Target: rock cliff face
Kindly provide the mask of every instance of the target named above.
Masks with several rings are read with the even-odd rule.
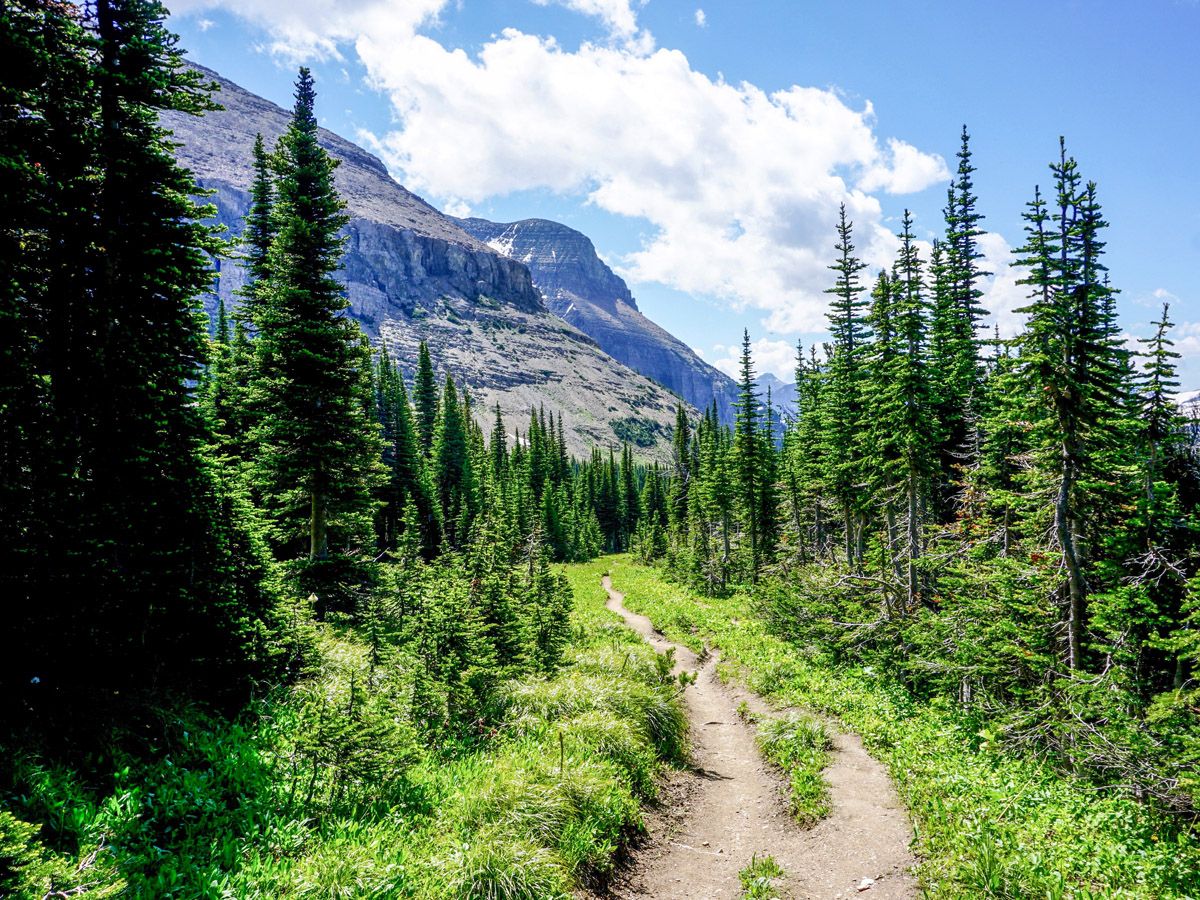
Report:
[[[589,237],[567,226],[540,218],[505,224],[472,218],[457,220],[462,228],[500,253],[527,265],[550,310],[596,340],[605,352],[636,371],[676,393],[694,407],[702,409],[716,401],[721,419],[732,422],[737,388],[733,380],[701,359],[692,349],[643,315],[624,281],[599,258]]]
[[[490,422],[496,402],[510,427],[526,430],[531,410],[544,403],[548,411],[565,413],[566,434],[571,451],[581,456],[593,446],[617,446],[623,434],[649,435],[637,449],[642,458],[666,458],[676,397],[605,354],[593,339],[553,315],[546,307],[526,265],[494,250],[392,179],[380,159],[333,133],[322,131],[322,146],[341,162],[335,180],[350,217],[342,274],[352,314],[372,338],[388,348],[404,371],[411,373],[419,340],[428,340],[436,364],[471,392],[479,420]],[[260,132],[270,147],[287,126],[290,113],[197,65],[198,69],[222,88],[216,98],[225,109],[198,118],[170,112],[163,119],[179,144],[178,157],[213,194],[219,220],[236,236],[249,206],[254,136]],[[219,294],[231,308],[245,277],[236,261],[220,261],[216,293],[205,300],[211,310]]]
[[[495,253],[424,201],[391,179],[380,159],[329,131],[322,130],[322,146],[342,163],[336,171],[336,184],[350,215],[344,278],[352,312],[373,336],[384,319],[397,313],[410,314],[419,305],[449,294],[473,299],[486,295],[500,298],[509,306],[533,313],[543,308],[526,267]],[[195,172],[203,186],[214,190],[219,220],[237,234],[249,205],[249,188],[253,179],[252,152],[256,134],[261,133],[269,148],[286,129],[290,113],[204,68],[195,67],[221,87],[216,99],[225,109],[199,117],[168,112],[163,123],[174,131],[180,161]],[[231,304],[233,289],[241,285],[241,273],[227,265],[220,280],[220,294]]]

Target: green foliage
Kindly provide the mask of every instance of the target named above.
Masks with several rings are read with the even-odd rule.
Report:
[[[1160,813],[1118,792],[1101,793],[1083,778],[1065,774],[1043,755],[1014,752],[1004,733],[984,723],[970,708],[938,698],[921,699],[888,674],[888,662],[850,665],[826,651],[824,638],[779,637],[759,616],[775,607],[775,599],[755,603],[745,593],[716,598],[699,596],[665,581],[657,573],[618,556],[607,562],[631,609],[647,615],[672,639],[698,650],[706,644],[720,649],[722,674],[742,679],[750,689],[781,707],[801,706],[834,715],[863,737],[868,750],[887,765],[915,824],[921,883],[930,897],[976,896],[993,888],[999,896],[1038,898],[1046,897],[1183,898],[1193,896],[1200,881],[1200,839],[1186,822]],[[839,607],[810,617],[830,629],[828,618],[851,623],[859,609]],[[867,635],[846,633],[841,654]]]
[[[332,180],[336,162],[320,145],[314,108],[315,92],[310,72],[302,68],[297,81],[293,117],[274,154],[275,180],[271,211],[271,237],[251,308],[255,330],[249,396],[256,415],[248,437],[253,448],[250,472],[252,490],[264,512],[275,554],[297,574],[297,591],[318,593],[322,606],[346,606],[345,591],[353,584],[356,555],[370,534],[381,449],[371,393],[372,361],[359,325],[342,314],[348,304],[337,278],[344,240],[338,233],[347,220]]]
[[[18,900],[42,900],[45,896],[83,894],[97,898],[115,897],[125,890],[126,885],[113,871],[111,857],[103,843],[76,865],[49,853],[38,838],[38,827],[18,819],[5,810],[0,810],[0,895]]]
[[[829,789],[821,774],[828,760],[828,753],[832,745],[824,726],[811,716],[799,713],[794,713],[765,719],[758,724],[757,742],[765,757],[789,775],[791,809],[797,821],[806,826],[814,824],[829,813]]]
[[[270,648],[277,597],[245,509],[208,459],[209,423],[197,384],[207,349],[198,296],[212,284],[211,255],[222,247],[193,177],[177,164],[170,135],[159,122],[164,110],[198,115],[212,108],[211,86],[186,66],[158,2],[107,0],[90,5],[7,3],[1,13],[4,52],[22,74],[3,88],[3,190],[7,215],[5,271],[0,307],[4,328],[0,421],[4,519],[0,568],[11,607],[6,625],[9,649],[0,665],[6,723],[39,723],[65,744],[89,742],[93,725],[182,685],[211,700],[237,701],[255,678],[274,675]]]
[[[655,421],[634,416],[611,420],[610,426],[619,441],[643,448],[655,447],[660,436],[661,428]]]
[[[649,527],[624,546],[644,562],[659,560],[678,581],[716,598],[747,584],[761,591],[761,613],[783,634],[839,664],[887,671],[919,700],[950,702],[1020,756],[1028,754],[1093,781],[1099,791],[1127,793],[1162,811],[1195,814],[1196,782],[1186,772],[1200,726],[1190,681],[1196,670],[1194,582],[1200,560],[1200,430],[1180,416],[1172,396],[1178,384],[1167,309],[1142,344],[1139,372],[1116,321],[1116,290],[1108,281],[1099,190],[1060,143],[1049,196],[1036,191],[1025,212],[1026,240],[1018,252],[1028,320],[1013,340],[986,342],[981,335],[981,228],[969,136],[965,128],[945,211],[945,234],[922,260],[911,215],[903,216],[896,262],[876,275],[868,304],[845,210],[838,220],[830,301],[831,344],[798,355],[796,415],[778,443],[755,398],[749,336],[743,335],[739,418],[729,430],[708,410],[675,458],[666,495],[686,499],[687,522],[670,521],[665,549]]]
[[[755,853],[749,865],[739,871],[739,878],[742,888],[741,900],[776,900],[781,897],[776,884],[777,880],[784,876],[785,872],[772,855],[765,855],[760,858]]]
[[[104,756],[81,768],[53,761],[35,750],[0,747],[12,765],[0,785],[0,878],[7,895],[41,897],[52,886],[64,890],[87,883],[90,896],[368,897],[385,895],[441,900],[467,896],[566,898],[579,884],[607,873],[621,844],[642,828],[638,802],[654,796],[659,766],[683,760],[686,723],[675,683],[652,650],[605,608],[596,565],[573,567],[568,576],[579,592],[557,669],[544,672],[530,652],[455,720],[438,719],[461,682],[452,666],[432,667],[431,643],[446,640],[412,605],[468,583],[446,563],[419,565],[402,582],[406,594],[374,610],[369,634],[336,622],[318,626],[307,674],[231,720],[185,705],[162,710],[137,733],[121,733]],[[525,589],[519,575],[512,590]]]

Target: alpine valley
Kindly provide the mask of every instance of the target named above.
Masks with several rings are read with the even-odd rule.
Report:
[[[419,343],[426,340],[438,369],[450,373],[471,393],[478,421],[490,421],[497,403],[509,428],[522,429],[540,406],[563,414],[568,448],[577,455],[627,442],[644,458],[666,459],[678,399],[698,410],[716,403],[721,420],[732,423],[736,384],[640,312],[626,284],[600,259],[587,236],[558,223],[535,219],[506,225],[446,216],[393,180],[378,157],[327,130],[321,130],[322,147],[339,162],[335,183],[347,206],[346,247],[340,279],[344,282],[351,312],[372,340],[381,343],[409,377]],[[178,158],[212,194],[218,219],[234,237],[239,234],[251,199],[253,143],[259,133],[269,145],[286,129],[290,113],[197,64],[194,68],[221,88],[216,97],[223,108],[200,118],[168,111],[163,118],[179,143]],[[246,278],[240,264],[225,259],[217,284],[219,295],[231,309]],[[218,294],[205,298],[210,311],[215,307]]]

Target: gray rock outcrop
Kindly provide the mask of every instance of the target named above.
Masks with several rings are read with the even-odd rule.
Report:
[[[563,224],[539,218],[504,224],[475,218],[457,220],[464,230],[499,252],[528,266],[550,310],[594,339],[606,353],[702,410],[716,401],[720,418],[727,423],[733,420],[737,391],[734,381],[699,357],[691,348],[642,314],[625,282],[600,259],[589,237]]]

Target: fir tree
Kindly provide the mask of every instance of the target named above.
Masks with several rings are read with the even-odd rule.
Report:
[[[434,443],[433,461],[438,500],[442,510],[446,539],[453,548],[465,547],[471,523],[477,510],[476,484],[468,448],[467,423],[453,381],[447,376],[440,406],[441,415]]]
[[[758,400],[749,335],[747,329],[743,334],[742,351],[739,366],[740,370],[739,391],[733,450],[736,472],[736,489],[739,507],[744,524],[747,543],[747,561],[752,582],[757,579],[760,562],[762,479],[761,439],[759,433]]]
[[[331,590],[340,565],[326,566],[338,556],[344,563],[366,540],[379,468],[380,444],[371,395],[371,360],[356,322],[342,314],[348,305],[336,276],[345,240],[338,233],[347,220],[332,180],[336,162],[321,148],[314,110],[315,93],[309,69],[300,68],[291,123],[278,144],[273,237],[266,260],[267,281],[256,289],[258,335],[254,340],[253,402],[260,412],[251,435],[257,449],[253,472],[272,519],[275,545],[282,559],[307,559],[313,589]]]
[[[858,275],[867,267],[855,254],[853,239],[853,223],[848,220],[844,202],[840,208],[836,248],[838,260],[831,268],[836,274],[835,286],[825,291],[832,296],[831,307],[827,317],[830,323],[831,345],[828,361],[826,414],[828,420],[822,451],[827,458],[830,489],[842,509],[846,559],[856,568],[861,566],[864,510],[859,499],[864,476],[858,434],[862,426],[862,398],[865,358],[870,333],[865,319],[869,304]]]
[[[428,347],[423,340],[419,345],[418,362],[413,389],[417,428],[422,452],[427,459],[432,455],[434,437],[439,419],[438,394],[438,387]]]
[[[185,65],[159,3],[104,0],[86,10],[87,37],[73,9],[47,6],[36,12],[5,7],[5,28],[36,28],[11,35],[57,55],[55,61],[31,59],[44,101],[27,94],[20,128],[36,161],[47,204],[23,265],[7,272],[39,334],[36,356],[26,358],[43,389],[46,416],[37,425],[45,452],[34,464],[36,513],[29,521],[29,536],[39,541],[39,575],[26,583],[38,596],[18,610],[16,669],[36,665],[38,682],[56,686],[53,695],[71,705],[86,693],[106,706],[110,690],[142,695],[148,686],[191,683],[199,696],[226,692],[270,662],[263,642],[273,611],[262,560],[238,503],[221,489],[204,454],[211,438],[195,389],[207,352],[204,319],[196,298],[212,284],[211,257],[222,249],[213,228],[202,221],[211,211],[190,199],[202,193],[191,176],[176,163],[170,136],[159,123],[165,109],[198,115],[212,108],[209,85]],[[18,227],[29,224],[26,211],[17,206]],[[75,705],[76,712],[99,708],[88,702]]]
[[[680,540],[686,540],[689,515],[689,501],[692,471],[692,440],[691,429],[687,414],[683,404],[679,403],[676,408],[676,416],[672,440],[672,467],[670,483],[670,496],[668,504],[670,528],[677,533]]]
[[[259,327],[258,310],[260,293],[267,285],[270,272],[270,250],[279,224],[274,211],[275,189],[272,161],[265,148],[262,134],[257,134],[253,150],[253,165],[254,175],[250,195],[250,207],[246,216],[240,243],[243,249],[242,257],[246,272],[247,282],[239,291],[242,301],[239,313],[240,319],[254,331]]]
[[[1055,180],[1056,214],[1053,218],[1037,192],[1026,214],[1026,240],[1020,260],[1031,272],[1022,282],[1033,289],[1032,303],[1022,310],[1030,315],[1026,329],[1019,340],[1021,370],[1026,381],[1025,395],[1031,399],[1030,417],[1039,425],[1034,437],[1039,473],[1051,484],[1053,525],[1066,575],[1067,643],[1065,657],[1070,669],[1082,668],[1088,583],[1086,571],[1087,538],[1079,498],[1082,482],[1102,464],[1105,449],[1114,436],[1109,426],[1122,391],[1119,384],[1121,370],[1106,343],[1109,291],[1101,279],[1099,230],[1103,227],[1093,185],[1082,188],[1076,161],[1068,156],[1060,139],[1060,159],[1050,167]]]

